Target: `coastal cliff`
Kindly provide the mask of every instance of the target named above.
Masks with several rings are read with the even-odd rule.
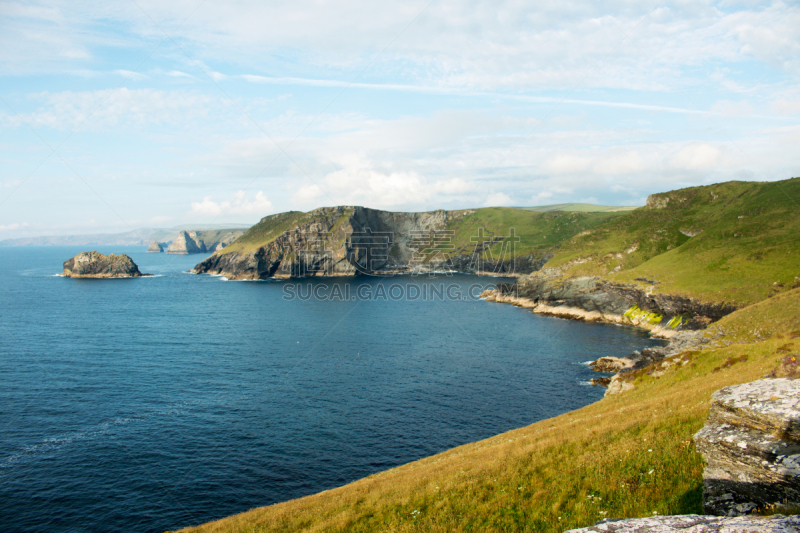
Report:
[[[71,278],[106,278],[139,277],[144,276],[130,257],[124,254],[117,255],[115,254],[105,255],[92,250],[91,252],[83,252],[64,262],[63,267],[63,276]]]
[[[538,270],[552,257],[554,248],[566,236],[574,235],[615,215],[582,213],[537,213],[507,208],[453,211],[440,210],[420,213],[397,213],[354,206],[323,207],[308,213],[288,212],[267,217],[230,245],[197,265],[192,272],[224,275],[230,279],[263,279],[273,277],[351,276],[359,274],[386,274],[450,271],[512,276]],[[525,238],[521,238],[517,232],[524,232]]]

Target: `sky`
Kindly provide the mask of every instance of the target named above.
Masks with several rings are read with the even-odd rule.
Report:
[[[406,0],[401,2],[149,0],[42,2],[1,1],[0,14],[0,239],[44,235],[129,231],[134,228],[255,222],[267,214],[333,205],[357,205],[399,211],[589,202],[605,205],[643,205],[649,193],[732,180],[770,181],[800,176],[800,4],[788,2],[619,1],[577,2]]]

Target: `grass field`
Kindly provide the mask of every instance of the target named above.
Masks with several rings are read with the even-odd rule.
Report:
[[[566,267],[566,275],[600,275],[612,280],[635,283],[636,277],[657,281],[654,291],[692,296],[708,301],[726,301],[741,305],[753,303],[779,292],[791,290],[800,274],[800,178],[771,183],[731,182],[679,190],[652,196],[661,207],[643,207],[612,220],[592,232],[565,241],[547,267]]]
[[[717,339],[721,347],[677,355],[679,363],[658,378],[645,372],[636,377],[634,389],[575,411],[389,470],[330,491],[236,515],[185,531],[220,532],[324,531],[329,532],[508,532],[512,531],[559,532],[569,528],[588,526],[601,519],[701,512],[701,500],[703,463],[692,442],[692,435],[706,422],[711,394],[725,386],[759,379],[772,370],[786,351],[800,351],[800,288],[736,312],[718,322],[708,334],[711,338],[726,330],[730,336]]]

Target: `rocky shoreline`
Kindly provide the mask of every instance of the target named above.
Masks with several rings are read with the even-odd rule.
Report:
[[[633,387],[632,381],[624,379],[625,375],[663,361],[667,358],[688,350],[700,349],[711,341],[703,335],[703,330],[711,323],[736,310],[730,303],[708,303],[681,296],[652,293],[636,286],[612,283],[597,277],[579,277],[562,280],[558,278],[558,272],[543,271],[520,277],[516,284],[499,284],[497,289],[485,291],[480,296],[487,301],[509,304],[528,309],[537,314],[567,319],[632,326],[647,330],[652,337],[668,340],[667,345],[635,351],[623,358],[604,357],[590,363],[594,371],[616,374],[611,377],[600,377],[592,380],[593,384],[607,387],[606,395],[620,393]]]

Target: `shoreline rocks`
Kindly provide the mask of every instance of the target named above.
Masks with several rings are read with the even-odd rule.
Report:
[[[63,276],[71,278],[124,278],[148,276],[150,274],[142,274],[137,266],[130,257],[124,254],[118,255],[114,254],[106,255],[94,251],[80,253],[63,263]]]
[[[162,244],[157,241],[152,241],[149,246],[147,250],[147,253],[162,253],[164,250]]]
[[[694,437],[697,449],[707,461],[704,477],[704,510],[710,514],[733,516],[747,514],[757,510],[800,506],[800,380],[778,378],[760,380],[753,382],[724,388],[714,393],[707,423]]]

